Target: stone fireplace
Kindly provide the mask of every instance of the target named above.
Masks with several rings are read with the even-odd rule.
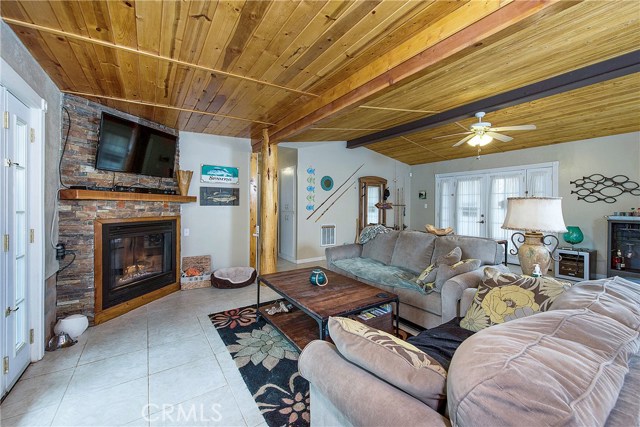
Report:
[[[98,219],[94,222],[95,294],[96,301],[95,310],[96,317],[100,317],[123,304],[135,305],[138,299],[144,300],[168,285],[176,284],[179,280],[178,253],[179,244],[178,217],[150,217],[148,218],[113,219]]]
[[[100,323],[150,301],[161,292],[168,293],[179,289],[179,277],[175,285],[167,285],[162,288],[124,302],[120,288],[103,308],[95,282],[98,272],[103,266],[102,258],[95,255],[96,242],[95,227],[97,223],[126,222],[130,220],[145,221],[160,217],[164,219],[179,217],[181,203],[193,203],[197,198],[162,194],[127,193],[65,189],[60,192],[58,209],[59,225],[58,240],[70,251],[60,263],[60,269],[56,278],[56,318],[78,313],[88,316],[92,323]],[[66,94],[63,99],[64,105],[69,111],[70,124],[66,119],[62,131],[65,137],[66,126],[70,125],[68,138],[60,170],[65,186],[82,185],[102,187],[111,187],[115,185],[176,190],[177,184],[173,178],[158,178],[132,174],[103,171],[94,169],[101,111],[119,115],[169,133],[177,133],[173,129],[137,118],[82,98]],[[154,276],[158,273],[150,269],[158,265],[159,259],[150,254],[150,260],[131,264],[128,270],[129,276]],[[118,287],[131,289],[129,277],[121,279]],[[135,238],[128,246],[135,248],[146,243]],[[179,245],[179,231],[175,237],[174,245]],[[176,168],[179,164],[179,149],[176,155]],[[179,272],[179,249],[177,267]],[[177,230],[181,227],[177,221]],[[146,245],[150,246],[148,239]]]

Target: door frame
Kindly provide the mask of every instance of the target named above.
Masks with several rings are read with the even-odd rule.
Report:
[[[461,176],[485,175],[522,170],[526,172],[527,169],[550,168],[552,169],[552,197],[557,197],[559,191],[558,187],[559,175],[558,176],[559,162],[557,161],[547,162],[495,168],[483,169],[468,171],[464,171],[435,174],[435,186],[434,193],[436,196],[434,206],[435,206],[434,219],[437,227],[440,222],[440,201],[438,195],[438,186],[441,179],[453,178]]]
[[[278,198],[279,209],[278,226],[278,257],[279,257],[293,263],[297,263],[297,183],[297,166],[287,166],[279,169],[279,175],[280,179],[278,181],[279,187]],[[293,244],[293,257],[288,256],[283,254],[281,250],[282,241],[281,236],[282,229],[281,222],[284,217],[285,212],[289,212],[291,211],[295,212],[292,219],[293,234],[292,232]],[[283,178],[290,168],[292,171],[293,191],[291,192],[292,198],[292,209],[285,211],[283,208],[282,198],[284,193],[283,189],[287,191],[287,195],[289,189],[283,187]]]
[[[46,142],[45,137],[45,115],[47,111],[47,103],[4,59],[0,58],[0,85],[28,107],[32,113],[30,119],[35,132],[35,140],[29,144],[28,153],[30,168],[30,173],[28,178],[29,228],[34,229],[35,243],[27,244],[30,262],[29,273],[27,279],[29,284],[27,297],[30,310],[29,321],[29,329],[34,329],[34,341],[31,345],[31,361],[40,360],[44,355],[45,327],[44,323],[45,257],[45,247],[50,237],[45,233],[44,214],[44,155]],[[6,392],[4,375],[2,381],[2,393]],[[1,328],[5,327],[4,318],[0,316]],[[2,354],[7,353],[2,343]]]

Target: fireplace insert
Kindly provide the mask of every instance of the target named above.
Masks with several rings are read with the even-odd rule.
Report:
[[[108,223],[102,224],[102,310],[106,309],[159,289],[176,281],[177,260],[176,247],[176,220],[171,220]]]

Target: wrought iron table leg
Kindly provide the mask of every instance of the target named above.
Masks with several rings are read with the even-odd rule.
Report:
[[[257,294],[256,313],[256,320],[259,320],[260,316],[259,308],[260,300],[260,288],[261,284],[259,279],[256,283],[257,283]]]
[[[320,340],[324,340],[325,338],[325,324],[323,320],[318,320],[319,332],[319,338]]]
[[[396,323],[396,336],[399,336],[399,300],[397,300],[395,301],[396,309],[395,321]]]

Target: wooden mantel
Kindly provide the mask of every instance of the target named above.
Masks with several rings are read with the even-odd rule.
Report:
[[[197,202],[196,196],[186,196],[166,194],[158,194],[123,192],[102,191],[74,189],[65,189],[60,191],[60,199],[65,200],[92,200],[143,201],[154,202],[152,201],[167,202],[184,203]]]

